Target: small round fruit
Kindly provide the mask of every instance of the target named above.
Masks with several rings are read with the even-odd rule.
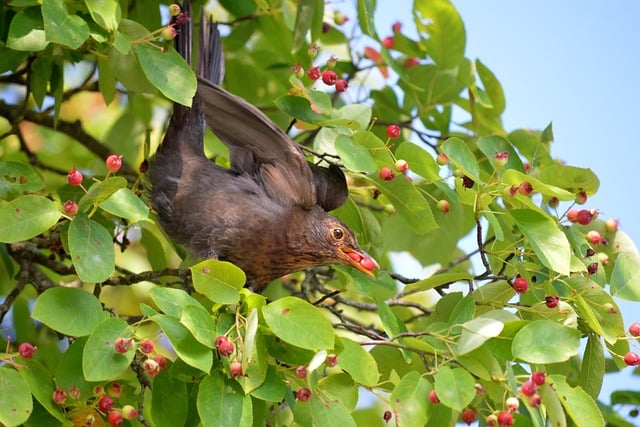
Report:
[[[488,426],[493,427],[497,425],[498,420],[496,415],[494,414],[490,414],[490,415],[486,417],[485,421],[487,425]]]
[[[348,21],[349,19],[348,17],[343,14],[339,11],[335,11],[334,14],[334,21],[336,25],[342,25]]]
[[[165,40],[171,40],[175,38],[178,33],[176,29],[175,30],[174,25],[167,25],[162,29],[161,33],[161,37]]]
[[[379,174],[380,178],[386,181],[391,181],[395,179],[395,175],[391,169],[392,168],[387,167],[383,167],[380,171]]]
[[[296,392],[296,398],[301,402],[306,402],[310,400],[311,396],[311,391],[307,388],[303,387]]]
[[[334,354],[329,354],[325,362],[328,367],[334,367],[337,365],[338,361],[338,356]]]
[[[586,238],[591,244],[596,245],[601,244],[603,240],[601,235],[600,234],[597,230],[591,230],[587,232],[586,237]]]
[[[526,196],[530,195],[533,191],[533,187],[530,182],[525,181],[520,184],[518,188],[518,192],[523,195]]]
[[[143,363],[143,367],[145,371],[149,376],[154,377],[158,375],[161,370],[159,364],[153,359],[146,359]]]
[[[291,70],[294,76],[300,79],[301,78],[304,76],[305,72],[304,73],[304,69],[299,63],[291,67]]]
[[[529,397],[534,395],[537,391],[537,387],[536,383],[531,380],[528,380],[523,383],[521,387],[521,391],[524,395]]]
[[[119,398],[122,392],[122,386],[120,383],[116,382],[112,382],[107,389],[107,393],[110,397],[115,398]]]
[[[513,416],[510,412],[506,411],[500,411],[497,417],[498,426],[501,427],[509,427],[513,426]]]
[[[461,414],[461,420],[467,424],[468,425],[472,424],[476,419],[477,418],[477,414],[476,413],[473,409],[469,408],[464,408]]]
[[[586,203],[588,198],[586,192],[582,191],[576,194],[575,201],[578,205],[582,205]]]
[[[403,61],[402,66],[405,68],[410,68],[420,64],[419,60],[415,57],[408,57]]]
[[[132,338],[118,337],[114,342],[114,347],[116,352],[123,354],[128,352],[134,345],[134,341]]]
[[[605,230],[609,232],[615,232],[618,230],[619,226],[619,221],[616,219],[610,218],[605,221]]]
[[[402,22],[398,21],[397,21],[392,24],[392,31],[395,33],[400,32],[402,28]]]
[[[439,404],[440,402],[440,401],[434,389],[429,392],[429,399],[431,403],[435,404]]]
[[[536,393],[532,396],[530,396],[528,400],[529,406],[531,406],[533,408],[537,408],[540,404],[542,399],[540,395]]]
[[[65,403],[67,399],[67,393],[62,389],[58,387],[57,386],[52,395],[52,399],[56,404],[61,405]]]
[[[169,7],[169,15],[172,17],[174,17],[180,14],[181,10],[180,6],[177,4],[171,4]]]
[[[553,296],[546,296],[545,299],[545,303],[548,308],[555,308],[558,306],[559,302],[559,296],[555,295]]]
[[[137,410],[133,406],[129,405],[124,405],[122,408],[122,413],[124,418],[128,420],[132,420],[138,417],[139,414]]]
[[[579,210],[577,214],[577,222],[582,225],[587,225],[592,221],[593,217],[592,213],[588,210]]]
[[[102,396],[98,402],[98,408],[101,412],[106,413],[107,413],[112,410],[115,404],[115,403],[111,397],[107,396]]]
[[[394,39],[392,36],[388,36],[384,38],[383,38],[381,42],[383,46],[384,46],[388,49],[392,49],[394,45]]]
[[[83,176],[81,172],[79,172],[75,167],[69,171],[66,178],[69,185],[73,186],[77,186],[81,185],[83,180]]]
[[[227,340],[225,340],[220,343],[217,347],[220,355],[228,357],[229,356],[233,353],[235,348],[233,343]]]
[[[496,152],[494,155],[494,165],[499,169],[503,167],[507,163],[509,156],[509,155],[508,151],[505,151],[501,152]]]
[[[445,153],[441,152],[437,155],[436,162],[440,165],[445,165],[449,163],[449,159],[447,155]]]
[[[635,322],[631,324],[629,328],[629,332],[632,336],[636,337],[640,336],[640,322]]]
[[[338,92],[345,92],[348,88],[349,85],[347,80],[342,79],[338,79],[335,84],[336,90]]]
[[[332,70],[325,70],[322,74],[322,80],[326,85],[331,86],[335,85],[338,79],[336,72]]]
[[[545,372],[541,371],[536,371],[531,374],[531,381],[533,381],[537,386],[541,386],[545,383],[546,377],[546,376]]]
[[[409,168],[408,163],[406,160],[402,159],[398,159],[394,164],[395,169],[399,172],[401,173],[405,173],[407,172]]]
[[[624,357],[624,361],[627,365],[632,366],[636,366],[640,364],[640,355],[634,352],[630,351],[631,352],[626,353]]]
[[[515,291],[519,294],[524,293],[528,290],[528,281],[524,278],[520,276],[519,276],[514,279],[513,283],[513,287]]]
[[[140,351],[145,354],[149,354],[153,352],[155,347],[153,341],[146,339],[147,340],[142,340],[139,345]]]
[[[359,262],[362,267],[369,271],[373,271],[376,267],[376,263],[371,258],[363,257]]]
[[[437,204],[437,208],[442,212],[446,214],[450,212],[450,205],[448,201],[444,199],[440,200],[439,200]]]
[[[571,223],[575,223],[578,222],[578,212],[580,212],[576,209],[570,209],[567,213],[567,218]]]
[[[18,354],[25,359],[31,359],[35,353],[36,349],[37,348],[30,343],[26,342],[19,344],[18,350]]]
[[[158,354],[153,357],[153,360],[159,365],[160,369],[161,370],[165,370],[167,367],[167,361],[165,357],[161,355]]]
[[[560,203],[560,201],[557,197],[553,196],[548,200],[548,202],[547,203],[549,207],[554,209],[558,207]]]
[[[310,79],[314,81],[318,80],[321,76],[322,74],[320,69],[318,66],[314,66],[307,71],[307,75]]]
[[[307,376],[307,371],[306,366],[302,365],[301,365],[297,367],[295,371],[296,376],[301,379],[305,379]]]
[[[109,413],[107,419],[108,423],[113,427],[121,427],[124,421],[124,417],[123,414],[119,411],[118,410],[114,410],[110,412]]]
[[[122,165],[122,155],[117,155],[113,154],[113,155],[108,156],[105,162],[107,168],[110,172],[114,173],[119,171]]]
[[[230,373],[233,378],[235,378],[239,377],[243,375],[243,372],[242,363],[238,361],[233,361],[235,362],[230,363],[229,368]]]
[[[587,271],[589,275],[592,275],[597,273],[598,272],[599,264],[596,262],[592,262],[594,263],[590,263],[587,267]]]
[[[66,215],[70,216],[74,216],[77,214],[78,210],[78,206],[76,202],[69,200],[68,200],[63,203],[63,211]]]
[[[394,124],[390,124],[386,129],[386,132],[389,138],[394,139],[398,138],[399,137],[401,133],[401,129],[398,125]]]
[[[611,303],[605,303],[603,306],[604,311],[609,313],[610,314],[617,314],[618,312],[618,311],[615,306]]]
[[[514,412],[518,410],[519,408],[519,402],[518,398],[512,396],[506,399],[506,404],[509,411]]]

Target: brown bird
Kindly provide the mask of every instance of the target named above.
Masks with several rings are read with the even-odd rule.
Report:
[[[307,162],[300,147],[257,108],[218,86],[224,69],[220,37],[216,27],[201,18],[198,66],[198,88],[191,108],[176,104],[164,139],[150,165],[150,174],[152,203],[162,226],[170,237],[193,252],[194,256],[230,261],[246,272],[247,286],[260,293],[272,280],[289,273],[315,266],[342,264],[351,266],[372,277],[376,262],[360,248],[352,231],[344,223],[327,213],[343,204],[347,199],[348,191],[344,175],[338,166],[322,167]],[[204,156],[203,145],[205,123],[229,148],[231,166],[227,169],[219,166]],[[176,38],[176,49],[190,62],[192,23],[186,22]],[[184,14],[177,20],[188,21],[189,12],[187,4]]]

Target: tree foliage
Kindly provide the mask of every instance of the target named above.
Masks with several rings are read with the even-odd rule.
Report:
[[[374,25],[375,1],[358,0],[352,16],[318,0],[224,0],[206,7],[221,22],[226,56],[226,88],[260,107],[307,149],[309,160],[340,165],[349,176],[350,199],[334,213],[355,231],[361,244],[382,265],[376,280],[342,267],[310,269],[275,281],[262,296],[243,289],[244,273],[229,262],[191,260],[159,228],[144,192],[146,161],[160,143],[171,101],[189,105],[197,84],[192,70],[171,46],[165,6],[153,1],[82,2],[11,0],[0,8],[0,196],[1,318],[8,342],[0,372],[0,423],[7,425],[105,425],[127,417],[129,425],[354,425],[445,426],[476,416],[483,426],[495,417],[506,426],[510,415],[518,426],[629,425],[615,410],[639,402],[637,391],[616,390],[609,406],[598,399],[606,373],[624,369],[630,341],[614,297],[638,302],[640,257],[632,241],[611,221],[603,221],[587,199],[598,190],[599,180],[591,170],[558,162],[551,154],[552,128],[504,130],[501,120],[506,98],[499,81],[485,63],[465,57],[466,34],[462,19],[449,0],[414,1],[413,21],[395,25],[389,37]],[[350,85],[344,93],[308,76],[311,67],[331,68]],[[420,278],[403,277],[392,268],[411,256],[425,268]],[[212,134],[207,134],[206,151],[222,166],[228,163],[228,151]],[[118,172],[108,172],[103,160],[112,153],[121,154],[124,164]],[[546,373],[530,397],[521,387],[536,372]],[[76,168],[85,178],[71,186],[66,175]],[[400,137],[387,136],[389,125],[400,126]],[[28,342],[38,346],[34,356],[22,345]]]

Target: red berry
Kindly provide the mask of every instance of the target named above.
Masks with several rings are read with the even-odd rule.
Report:
[[[296,368],[295,373],[298,378],[302,379],[306,378],[307,374],[307,370],[305,366],[303,365],[301,365]]]
[[[122,409],[122,413],[125,419],[130,420],[137,418],[139,414],[138,412],[133,406],[129,405],[125,405]]]
[[[518,192],[523,195],[526,196],[530,195],[532,193],[533,189],[532,185],[528,182],[525,181],[520,184],[518,188]]]
[[[545,303],[548,308],[554,308],[558,306],[559,302],[559,296],[546,296],[545,299]]]
[[[373,259],[364,257],[360,261],[360,265],[369,271],[373,271],[377,266],[377,265]]]
[[[461,416],[461,420],[467,424],[469,425],[473,423],[476,419],[477,417],[476,413],[473,409],[469,408],[466,408],[462,411]]]
[[[383,167],[380,171],[379,175],[381,179],[385,180],[386,181],[391,181],[395,179],[395,175],[389,167]]]
[[[65,214],[69,216],[73,216],[77,214],[78,210],[78,206],[76,202],[69,200],[68,200],[63,203],[63,210]]]
[[[217,336],[215,340],[215,346],[218,347],[223,342],[227,341],[229,340],[225,337],[227,336]],[[205,273],[208,274],[208,273],[209,272]]]
[[[531,381],[532,381],[538,386],[542,386],[545,382],[546,376],[545,372],[541,371],[536,371],[531,374]]]
[[[311,391],[307,388],[300,388],[296,393],[296,398],[301,402],[306,402],[310,400],[311,396]]]
[[[80,186],[83,180],[83,176],[81,172],[79,172],[75,167],[69,171],[66,178],[68,183],[72,186]]]
[[[496,152],[494,155],[494,165],[499,168],[502,168],[507,162],[509,157],[509,153],[508,151],[505,151],[501,152]]]
[[[109,171],[114,173],[120,170],[120,169],[122,165],[122,155],[117,155],[113,154],[113,155],[108,156],[105,163],[107,168]]]
[[[322,81],[327,85],[331,86],[335,85],[338,79],[337,74],[332,70],[325,70],[322,74]]]
[[[582,191],[581,191],[576,195],[575,200],[575,202],[580,205],[582,205],[586,203],[588,197],[587,196],[586,192]]]
[[[52,395],[52,399],[56,404],[61,405],[65,403],[67,399],[67,393],[62,389],[58,387],[57,386]]]
[[[437,206],[440,211],[446,214],[450,212],[450,205],[448,201],[443,199],[438,201]]]
[[[437,157],[436,160],[439,165],[444,165],[448,164],[449,160],[448,156],[445,153],[441,152],[440,152]]]
[[[409,168],[408,163],[406,160],[402,159],[398,159],[395,163],[394,166],[397,171],[401,173],[403,173],[407,172]]]
[[[114,411],[109,412],[108,417],[107,419],[109,424],[113,427],[118,427],[122,426],[124,419],[124,418],[121,412],[117,410],[112,410]]]
[[[418,59],[414,57],[409,57],[405,59],[402,65],[405,68],[409,68],[413,67],[417,65],[420,63]]]
[[[392,24],[392,31],[395,33],[400,32],[402,28],[402,23],[399,21],[397,21]]]
[[[141,352],[145,354],[149,354],[153,352],[155,347],[153,341],[147,339],[140,342],[139,347]]]
[[[619,223],[617,219],[610,218],[605,221],[605,230],[609,232],[613,232],[617,231],[619,227]]]
[[[514,279],[513,283],[513,287],[515,291],[519,294],[524,293],[528,290],[528,281],[524,278],[520,276],[519,276]]]
[[[321,72],[320,68],[317,66],[310,68],[307,72],[307,76],[312,80],[314,81],[319,79],[320,78],[322,73]]]
[[[329,354],[327,357],[326,362],[325,362],[328,367],[333,367],[337,365],[338,361],[338,356],[334,354]]]
[[[555,209],[556,208],[559,206],[560,201],[557,197],[553,196],[548,200],[548,206]]]
[[[383,420],[387,423],[391,420],[392,416],[392,412],[388,410],[386,410],[383,414]]]
[[[438,398],[436,393],[435,390],[431,390],[429,393],[429,399],[431,403],[435,404],[439,404],[440,402],[439,398]]]
[[[388,49],[392,49],[394,44],[394,40],[392,36],[388,36],[384,38],[383,38],[381,42],[383,46],[384,46]]]
[[[581,224],[582,225],[587,225],[592,221],[593,217],[592,213],[588,210],[579,210],[577,214],[577,222]]]
[[[146,359],[143,363],[143,367],[145,371],[149,376],[154,377],[158,375],[161,369],[160,368],[159,364],[153,359]]]
[[[541,401],[541,396],[537,393],[532,396],[529,397],[528,402],[530,407],[536,408],[540,405]]]
[[[107,413],[112,410],[115,404],[112,398],[108,396],[102,396],[98,402],[98,408],[101,412],[106,413]]]
[[[235,362],[230,363],[229,368],[230,373],[233,378],[236,378],[242,376],[243,372],[242,363],[238,361],[233,361]]]
[[[600,234],[597,230],[590,230],[586,235],[587,240],[592,244],[595,245],[601,244],[603,240],[601,235]]]
[[[627,365],[631,366],[635,366],[640,364],[640,357],[637,353],[629,351],[624,357],[624,361]]]
[[[629,332],[632,336],[636,337],[640,336],[640,322],[635,322],[631,324],[629,328]]]
[[[116,382],[111,382],[107,390],[108,395],[113,398],[117,398],[120,397],[122,391],[122,387],[120,383]]]
[[[217,346],[219,354],[227,357],[229,356],[233,353],[235,348],[233,343],[229,341],[225,340],[220,343],[221,344]]]
[[[348,86],[349,85],[347,80],[342,79],[338,79],[335,84],[336,90],[338,92],[344,92],[347,90]]]
[[[570,222],[574,223],[578,222],[578,212],[580,212],[576,209],[570,209],[567,213],[567,218]]]
[[[131,338],[120,337],[115,340],[114,345],[115,351],[122,354],[126,353],[132,348],[134,344],[134,340]]]
[[[160,368],[160,370],[165,370],[167,367],[167,361],[165,357],[161,355],[155,355],[153,358],[154,361],[157,362]]]
[[[31,343],[25,342],[21,344],[20,344],[18,348],[18,353],[25,359],[31,359],[36,351],[36,347],[34,347]]]
[[[526,381],[522,384],[521,389],[522,393],[526,396],[533,396],[537,391],[537,387],[536,383],[531,380],[527,380],[529,381]]]
[[[399,137],[401,133],[401,129],[398,125],[392,124],[387,127],[386,130],[387,135],[392,139],[395,139]]]
[[[497,416],[497,420],[499,427],[511,427],[513,424],[513,415],[509,412],[505,411],[501,411]]]

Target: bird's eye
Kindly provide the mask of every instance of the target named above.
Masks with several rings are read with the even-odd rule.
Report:
[[[340,228],[334,228],[332,231],[333,237],[337,240],[342,240],[344,237],[344,231]]]

